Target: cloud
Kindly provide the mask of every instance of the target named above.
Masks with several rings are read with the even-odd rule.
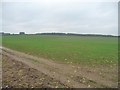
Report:
[[[35,2],[46,3],[50,3],[59,2],[57,3],[64,2],[68,2],[66,3],[71,2],[118,2],[120,0],[83,0],[85,1],[81,0],[2,0],[2,2]]]
[[[46,32],[68,32],[85,33],[89,33],[108,34],[117,35],[118,33],[118,28],[117,30],[118,24],[118,10],[117,3],[115,2],[77,2],[72,0],[69,2],[60,1],[58,2],[52,0],[51,2],[45,2],[46,0],[44,1],[40,1],[39,3],[33,2],[4,2],[3,5],[3,31],[6,32],[17,33],[21,31],[25,31],[27,33]]]

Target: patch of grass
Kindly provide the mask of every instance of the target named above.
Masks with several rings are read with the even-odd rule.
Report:
[[[2,44],[2,35],[0,35],[0,47]]]
[[[40,57],[46,58],[59,61],[66,62],[80,63],[89,64],[93,63],[100,64],[104,64],[117,63],[118,61],[118,38],[116,37],[103,37],[79,36],[58,36],[40,35],[12,35],[8,36],[3,36],[2,38],[3,46],[16,50],[24,52],[30,54]]]

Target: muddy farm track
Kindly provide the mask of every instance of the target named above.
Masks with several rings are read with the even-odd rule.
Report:
[[[2,50],[3,62],[2,60],[3,70],[3,84],[2,82],[3,87],[35,87],[33,88],[37,87],[42,88],[42,87],[59,88],[69,87],[74,88],[85,88],[89,87],[91,88],[98,87],[96,88],[103,87],[117,87],[117,65],[116,66],[114,65],[110,66],[102,65],[91,67],[73,64],[67,64],[45,59],[36,57],[31,55],[26,54],[21,52],[16,51],[6,48],[1,48]]]

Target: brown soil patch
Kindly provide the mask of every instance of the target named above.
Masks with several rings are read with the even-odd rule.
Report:
[[[7,74],[4,75],[4,76],[5,81],[10,79],[6,79],[10,73],[15,73],[15,75],[17,74],[19,70],[20,69],[14,70],[16,66],[20,68],[20,66],[23,70],[23,71],[19,71],[22,72],[25,70],[24,69],[26,70],[25,73],[26,77],[25,81],[21,80],[21,82],[25,82],[28,78],[29,82],[26,82],[28,86],[33,84],[36,82],[40,83],[39,78],[43,78],[42,77],[42,74],[50,79],[44,80],[50,84],[50,86],[44,82],[42,86],[38,85],[40,84],[35,85],[35,87],[55,87],[63,87],[80,88],[92,88],[96,87],[98,88],[109,87],[113,87],[113,88],[118,86],[117,82],[118,78],[118,68],[117,64],[113,65],[106,65],[108,66],[102,65],[97,66],[95,65],[90,67],[81,65],[71,64],[73,63],[69,64],[59,63],[54,61],[45,59],[38,57],[37,57],[16,51],[6,48],[2,48],[3,52],[3,55],[7,57],[8,58],[3,59],[3,61],[4,63],[7,59],[9,62],[5,67],[4,65],[3,69],[8,68],[9,73],[5,72],[6,70],[2,72]],[[11,64],[10,63],[16,62],[15,61],[21,65],[15,65],[17,66],[12,65],[12,70],[9,66],[11,66]],[[29,74],[33,75],[34,73],[34,79],[29,79]],[[59,84],[55,85],[57,84],[54,85],[54,80],[58,82]],[[20,77],[22,76],[18,77],[18,74],[16,78],[22,78]],[[30,68],[34,71],[29,71]],[[10,81],[14,82],[12,78],[11,79]],[[19,83],[18,80],[16,80],[16,83]],[[26,68],[24,68],[21,67],[25,66],[23,67],[27,67]],[[41,73],[40,75],[36,73]],[[28,66],[29,68],[29,69],[26,69],[27,68]],[[36,80],[35,78],[36,76]],[[20,64],[21,63],[23,64]],[[17,70],[17,73],[16,72]]]
[[[2,84],[3,88],[14,88],[12,87],[17,88],[59,88],[68,87],[66,86],[53,78],[50,77],[42,73],[37,70],[30,67],[26,65],[21,62],[16,61],[8,57],[3,55],[3,75],[2,79],[3,77],[3,82]]]

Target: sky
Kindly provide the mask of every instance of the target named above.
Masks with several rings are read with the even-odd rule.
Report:
[[[2,8],[2,17],[0,14],[1,19],[0,21],[0,25],[2,25],[2,27],[1,31],[3,32],[18,33],[22,31],[23,32],[30,33],[34,33],[53,32],[71,33],[90,34],[97,34],[114,35],[118,35],[118,2],[115,0],[109,0],[99,1],[101,0],[96,1],[94,0],[90,2],[91,1],[86,1],[84,2],[80,0],[38,0],[40,1],[34,0],[24,1],[18,2],[15,0],[3,0],[2,5],[2,6],[0,4],[0,9]]]

